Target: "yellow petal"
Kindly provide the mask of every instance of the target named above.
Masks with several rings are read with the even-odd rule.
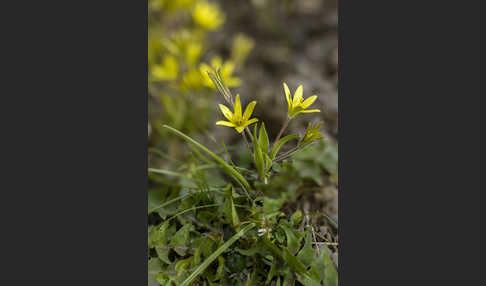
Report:
[[[229,77],[224,79],[227,86],[230,87],[236,87],[241,85],[241,79],[236,77]]]
[[[237,93],[236,98],[234,105],[234,119],[237,120],[241,119],[242,117],[242,109],[239,94],[238,95]]]
[[[307,108],[314,103],[317,98],[317,96],[315,95],[312,96],[303,101],[301,105],[303,109]]]
[[[245,126],[239,126],[234,128],[237,130],[240,134],[243,130],[244,130]]]
[[[305,113],[309,113],[316,112],[320,112],[320,110],[318,109],[312,109],[310,110],[304,110],[300,112]]]
[[[244,120],[248,120],[250,118],[255,106],[257,102],[255,101],[253,101],[249,103],[244,112],[243,117]]]
[[[213,68],[217,69],[221,68],[222,64],[222,59],[220,57],[216,56],[211,59],[211,64]]]
[[[257,118],[253,118],[249,120],[244,122],[244,125],[245,127],[254,123],[258,121],[258,120]]]
[[[234,116],[233,115],[233,114],[228,107],[224,106],[226,105],[219,104],[219,107],[225,117],[230,121],[232,121]]]
[[[300,84],[294,94],[292,105],[295,106],[299,105],[301,103],[303,95],[303,86],[301,85]]]
[[[221,74],[222,72],[223,77],[226,76],[231,76],[233,72],[235,67],[234,63],[230,61],[226,61],[223,65],[221,69]]]
[[[227,121],[218,121],[217,120],[216,125],[221,125],[231,127],[235,127],[235,124],[232,123]]]
[[[283,84],[286,98],[288,105],[288,107],[289,111],[290,111],[292,103],[291,94],[289,89],[286,83],[284,82]]]

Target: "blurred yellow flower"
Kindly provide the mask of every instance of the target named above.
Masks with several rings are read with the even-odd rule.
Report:
[[[227,107],[225,105],[219,104],[219,107],[223,114],[229,121],[220,121],[216,122],[217,125],[221,125],[235,128],[237,132],[241,133],[244,129],[247,126],[258,121],[258,119],[254,118],[250,119],[253,111],[257,101],[250,102],[242,115],[242,108],[239,96],[237,93],[234,107],[234,113]]]
[[[241,85],[241,79],[232,75],[235,68],[235,64],[231,61],[226,61],[223,63],[221,57],[214,57],[211,61],[211,66],[205,63],[200,63],[200,71],[203,76],[206,85],[216,90],[216,87],[211,79],[207,73],[209,71],[214,71],[220,68],[222,78],[227,87],[235,87]]]
[[[152,75],[156,78],[160,80],[172,80],[176,78],[178,74],[179,70],[179,67],[176,58],[172,56],[168,55],[167,57],[166,55],[162,61],[162,64],[156,65],[153,66],[152,71]]]
[[[193,68],[195,69],[190,69],[182,78],[182,90],[198,90],[204,87],[204,80],[201,74],[197,68]]]
[[[186,53],[186,60],[189,65],[193,65],[196,63],[200,56],[203,48],[201,43],[193,42],[187,44]]]
[[[225,16],[217,4],[212,3],[205,1],[200,1],[195,4],[192,16],[196,24],[197,24],[203,28],[209,30],[214,30],[221,26],[225,20]]]
[[[318,109],[304,110],[314,103],[317,98],[316,94],[310,97],[305,100],[303,98],[303,85],[299,85],[294,94],[292,99],[291,93],[285,81],[283,84],[286,98],[288,105],[288,115],[291,119],[298,114],[303,113],[320,112],[320,110]]]
[[[251,51],[254,47],[255,43],[254,40],[248,37],[243,34],[238,34],[233,40],[231,54],[231,58],[236,64],[240,64],[243,63]]]

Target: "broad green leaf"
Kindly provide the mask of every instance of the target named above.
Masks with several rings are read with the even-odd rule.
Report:
[[[338,284],[338,274],[332,261],[330,257],[328,247],[327,249],[327,246],[322,248],[322,253],[324,261],[324,285],[327,286],[337,286]]]
[[[286,263],[291,267],[293,271],[295,271],[300,282],[306,282],[305,286],[310,286],[319,285],[318,281],[312,279],[310,275],[307,271],[305,265],[300,262],[298,258],[293,255],[289,252],[288,248],[284,248],[283,251],[283,256]],[[317,282],[317,284],[314,283]]]
[[[157,280],[156,276],[162,269],[160,260],[157,258],[151,258],[148,262],[148,285],[151,286],[158,286],[159,284]]]
[[[286,201],[286,196],[283,192],[281,198],[277,199],[272,199],[268,197],[264,197],[263,202],[263,207],[264,213],[268,215],[269,214],[279,211],[280,209]]]
[[[265,128],[265,123],[264,125],[263,121],[259,131],[258,143],[263,153],[267,153],[268,152],[269,142],[268,135]]]
[[[243,228],[222,245],[213,253],[200,265],[196,268],[194,272],[192,272],[186,280],[184,280],[180,286],[187,286],[194,281],[194,279],[198,276],[217,258],[228,248],[246,233],[250,230],[255,227],[255,223],[251,223]]]
[[[321,286],[321,285],[320,281],[309,276],[302,275],[300,274],[296,274],[297,278],[297,280],[305,286]]]
[[[271,151],[270,156],[271,159],[274,160],[278,152],[282,146],[290,140],[299,138],[299,135],[297,134],[290,134],[292,135],[288,135],[278,140],[280,141],[276,142]]]
[[[287,239],[287,247],[290,252],[290,253],[294,254],[299,250],[300,246],[300,241],[303,237],[303,233],[297,231],[283,224],[279,225],[284,231],[286,235]]]
[[[305,237],[305,242],[304,246],[300,251],[297,256],[297,257],[306,267],[310,265],[314,260],[315,258],[316,252],[317,251],[312,248],[312,236],[310,232],[307,232],[306,236]]]
[[[194,228],[193,224],[188,223],[184,225],[183,224],[182,228],[177,231],[171,239],[170,244],[172,246],[186,246],[188,241],[189,236],[189,232],[193,230]],[[174,249],[180,256],[184,256],[186,254],[186,250],[184,248],[176,247]]]
[[[155,236],[152,241],[152,242],[155,247],[156,252],[160,260],[164,262],[164,263],[171,264],[172,262],[169,258],[169,251],[170,251],[167,247],[167,235],[169,223],[170,222],[166,221],[160,226],[156,232],[154,232]]]
[[[327,145],[326,145],[324,153],[322,157],[322,161],[325,168],[331,175],[332,179],[337,182],[338,180],[338,149],[336,145],[334,144],[329,144]]]
[[[194,257],[192,256],[186,259],[182,259],[177,262],[174,267],[177,272],[177,274],[178,276],[182,274],[183,271],[185,271],[193,260]]]

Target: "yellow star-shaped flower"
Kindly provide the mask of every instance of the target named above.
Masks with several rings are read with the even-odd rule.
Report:
[[[253,111],[257,101],[250,102],[242,115],[242,108],[239,96],[237,93],[236,98],[234,105],[234,113],[227,107],[223,104],[219,104],[219,107],[223,114],[229,121],[220,121],[216,122],[217,125],[221,125],[235,128],[237,132],[241,133],[244,129],[247,126],[258,121],[258,119],[254,118],[250,119]]]
[[[320,112],[320,109],[316,109],[304,110],[314,103],[317,98],[316,94],[310,97],[305,100],[303,98],[303,85],[299,85],[294,94],[292,99],[291,93],[285,81],[283,84],[286,98],[288,105],[288,117],[292,118],[300,113],[305,113]]]
[[[225,84],[229,87],[235,87],[241,85],[241,79],[232,75],[236,66],[233,62],[229,60],[224,62],[222,60],[220,57],[214,57],[211,61],[211,66],[205,63],[200,63],[200,69],[201,73],[205,81],[205,85],[209,86],[210,88],[217,89],[213,82],[208,75],[206,71],[215,71],[220,68],[222,78]]]

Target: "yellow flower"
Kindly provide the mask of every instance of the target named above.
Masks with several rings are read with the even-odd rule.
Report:
[[[153,66],[152,70],[152,74],[156,79],[163,80],[172,80],[176,78],[178,74],[179,70],[179,67],[177,61],[175,57],[168,55],[170,56],[165,56],[163,60],[161,65],[157,65]]]
[[[204,88],[204,83],[203,78],[197,68],[193,68],[183,75],[181,87],[183,91],[190,90],[200,90],[203,86]]]
[[[291,119],[298,114],[303,113],[320,112],[320,110],[318,109],[304,110],[314,103],[317,98],[316,94],[310,97],[305,100],[303,98],[303,86],[301,85],[297,88],[292,99],[291,93],[286,83],[283,83],[286,98],[288,105],[288,115]]]
[[[254,118],[250,119],[252,113],[256,104],[256,100],[249,103],[242,115],[242,108],[239,96],[237,93],[234,107],[234,113],[232,113],[230,109],[224,105],[220,104],[219,103],[219,107],[223,114],[229,121],[220,121],[216,122],[217,125],[221,125],[230,127],[234,127],[237,131],[237,132],[241,133],[244,129],[247,126],[258,121],[258,119]]]
[[[193,18],[195,22],[203,28],[210,30],[214,30],[223,24],[225,18],[223,13],[220,9],[218,5],[204,1],[196,2],[193,12]]]
[[[206,71],[214,71],[220,68],[222,78],[227,87],[235,87],[241,85],[241,79],[232,75],[235,68],[234,62],[228,60],[223,63],[221,57],[214,57],[211,61],[211,66],[205,63],[200,63],[200,71],[203,76],[205,80],[205,84],[213,89],[216,89],[216,87],[212,81]]]

